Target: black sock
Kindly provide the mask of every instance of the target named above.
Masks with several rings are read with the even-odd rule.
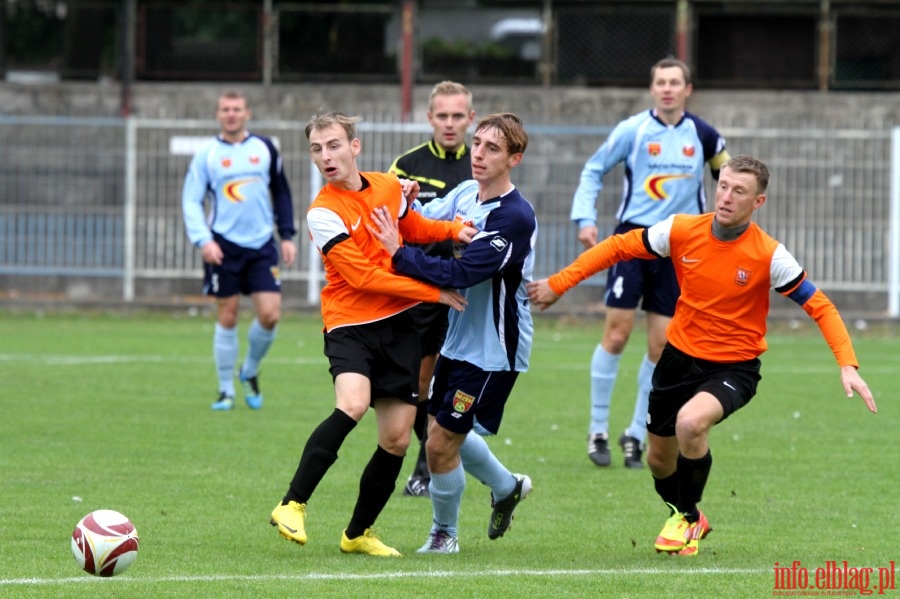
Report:
[[[708,451],[706,455],[698,459],[689,459],[680,454],[677,459],[677,466],[679,474],[678,495],[678,501],[676,505],[678,511],[685,515],[686,520],[691,523],[696,522],[699,518],[699,511],[696,505],[701,499],[711,469],[712,461],[711,453]]]
[[[423,445],[427,435],[428,420],[427,401],[420,401],[417,405],[417,409],[413,429],[417,437]]]
[[[426,479],[430,479],[430,475],[428,470],[426,456],[426,448],[428,421],[427,402],[423,401],[418,404],[414,426],[414,431],[420,442],[419,452],[412,476]]]
[[[426,446],[427,436],[423,440],[420,446],[414,473],[417,476],[427,481],[430,480],[430,474],[427,463]]]
[[[378,446],[363,472],[360,481],[359,494],[351,520],[346,530],[346,536],[350,539],[358,537],[371,527],[388,501],[395,488],[397,478],[402,468],[403,456],[395,456]]]
[[[353,430],[357,423],[347,414],[336,408],[332,414],[319,424],[309,437],[305,446],[297,469],[282,503],[286,505],[290,500],[299,503],[306,503],[325,474],[338,457],[337,453],[347,435]]]
[[[662,499],[668,506],[672,506],[676,505],[678,498],[678,472],[677,470],[666,478],[660,479],[653,477],[655,488],[657,492]]]

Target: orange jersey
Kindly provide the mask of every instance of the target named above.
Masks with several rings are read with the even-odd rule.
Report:
[[[714,214],[677,215],[649,228],[612,236],[585,252],[570,265],[549,279],[548,283],[555,293],[561,294],[582,280],[622,260],[671,256],[681,290],[674,316],[667,329],[667,338],[675,347],[692,356],[719,363],[730,363],[753,359],[768,349],[765,339],[770,287],[794,300],[815,320],[840,365],[858,366],[848,332],[832,302],[809,281],[798,263],[779,242],[769,236],[754,222],[736,241],[721,241],[714,237],[711,229]]]
[[[414,242],[423,243],[458,237],[462,224],[428,219],[409,209],[396,175],[369,172],[360,174],[369,185],[361,191],[348,191],[326,184],[308,209],[307,221],[311,239],[321,253],[325,269],[326,284],[321,294],[322,315],[326,331],[342,326],[368,323],[383,319],[403,311],[422,301],[438,302],[440,292],[438,288],[395,273],[391,266],[391,255],[367,229],[366,224],[377,227],[372,220],[372,214],[376,207],[386,206],[394,218],[399,220],[400,235]]]

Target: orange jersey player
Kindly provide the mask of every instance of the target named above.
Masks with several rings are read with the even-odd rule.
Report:
[[[623,259],[671,256],[681,290],[673,318],[666,331],[667,343],[653,374],[648,413],[649,450],[648,459],[657,492],[670,509],[670,515],[654,545],[657,551],[692,556],[699,552],[699,542],[712,530],[705,515],[697,508],[713,464],[707,437],[711,428],[748,403],[755,394],[760,376],[760,356],[766,349],[765,335],[771,287],[800,305],[817,324],[840,366],[841,383],[848,398],[858,392],[871,412],[877,412],[873,394],[858,372],[858,363],[846,327],[832,302],[813,284],[789,251],[750,220],[754,211],[765,205],[769,173],[765,164],[753,157],[739,156],[728,161],[722,169],[716,191],[715,213],[696,216],[678,214],[650,227],[610,237],[587,251],[557,274],[529,285],[529,299],[543,309],[555,303],[561,294],[588,277]]]
[[[306,126],[311,158],[327,183],[307,212],[311,238],[324,258],[327,283],[321,295],[324,325],[324,351],[328,358],[336,396],[335,409],[311,432],[285,496],[271,512],[270,521],[284,538],[301,545],[309,541],[305,526],[307,503],[337,457],[344,440],[371,407],[377,412],[378,445],[361,474],[358,498],[351,517],[339,540],[340,552],[383,557],[401,556],[400,552],[382,542],[371,529],[393,492],[409,442],[418,402],[419,339],[408,309],[422,301],[437,302],[462,310],[466,300],[457,291],[442,289],[395,274],[391,269],[391,256],[369,230],[374,210],[386,208],[400,223],[402,234],[415,243],[449,238],[470,243],[475,229],[456,223],[431,221],[408,209],[399,180],[392,174],[360,173],[355,160],[362,148],[354,125],[360,119],[337,112],[314,116]]]
[[[415,243],[455,238],[464,225],[460,223],[429,220],[409,208],[396,175],[368,172],[359,174],[366,183],[365,188],[358,191],[342,189],[330,184],[324,187],[309,208],[307,220],[311,239],[324,257],[326,284],[321,294],[323,320],[327,331],[340,326],[368,323],[394,315],[422,302],[438,302],[441,292],[437,287],[395,274],[391,267],[391,256],[365,226],[372,223],[372,214],[377,207],[386,207],[399,222],[402,237]]]

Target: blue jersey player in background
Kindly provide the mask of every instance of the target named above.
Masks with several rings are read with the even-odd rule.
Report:
[[[616,215],[618,222],[614,234],[651,226],[676,213],[699,214],[707,210],[703,180],[705,164],[709,165],[713,177],[717,179],[719,169],[729,158],[723,137],[709,124],[684,109],[692,87],[689,67],[679,59],[667,58],[656,63],[651,69],[650,93],[655,107],[620,122],[583,168],[571,208],[571,218],[579,228],[578,239],[587,250],[598,243],[596,200],[601,190],[603,176],[621,162],[625,167],[623,198]],[[606,312],[603,338],[596,348],[591,363],[591,420],[589,428],[588,455],[597,466],[610,466],[611,460],[608,446],[610,404],[620,360],[634,325],[638,303],[647,314],[648,346],[638,372],[638,388],[632,422],[619,439],[626,468],[642,468],[648,401],[653,371],[665,344],[665,330],[674,313],[679,290],[671,259],[650,260],[633,259],[616,264],[608,271],[605,296]]]
[[[459,288],[467,302],[464,312],[450,313],[448,333],[436,365],[429,400],[430,423],[426,445],[427,460],[431,478],[429,488],[433,509],[432,529],[420,553],[458,553],[458,518],[467,472],[491,488],[492,512],[488,528],[489,539],[500,538],[509,527],[516,506],[533,488],[529,476],[511,473],[490,450],[482,435],[497,434],[507,400],[519,373],[527,371],[532,342],[533,326],[525,283],[532,279],[537,224],[533,208],[510,180],[510,171],[520,163],[529,140],[519,117],[506,113],[487,116],[477,123],[471,150],[473,180],[463,182],[446,196],[420,207],[423,214],[430,218],[463,222],[480,230],[468,246],[455,248],[456,257],[429,256],[418,247],[399,246],[395,223],[384,213],[374,215],[381,230],[377,235],[393,257],[395,271],[442,287]]]
[[[221,133],[197,151],[192,160],[183,187],[183,215],[188,239],[201,250],[204,262],[204,293],[217,297],[217,319],[213,340],[213,350],[218,377],[219,397],[212,405],[213,410],[231,410],[234,405],[234,378],[239,352],[237,323],[240,295],[251,296],[255,317],[247,333],[248,348],[245,358],[237,373],[244,388],[246,404],[252,409],[260,409],[263,399],[259,389],[259,365],[274,340],[281,309],[281,284],[278,253],[273,234],[276,229],[280,238],[281,259],[289,267],[297,257],[292,237],[296,234],[290,189],[283,171],[281,157],[270,139],[247,131],[246,124],[251,114],[245,97],[236,92],[227,92],[218,98],[216,114]],[[208,215],[204,204],[209,202]]]

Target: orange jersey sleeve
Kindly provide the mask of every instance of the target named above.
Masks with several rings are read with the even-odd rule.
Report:
[[[612,235],[593,247],[585,251],[568,266],[548,278],[548,285],[557,295],[561,295],[587,278],[610,267],[620,261],[635,258],[651,259],[658,257],[648,250],[644,244],[643,235],[644,229],[635,229],[623,234]]]
[[[398,226],[403,239],[420,244],[441,241],[449,239],[457,240],[460,232],[464,226],[461,222],[446,221],[429,219],[416,211],[409,209],[398,222]]]
[[[792,289],[783,292],[784,296],[791,297],[805,285],[814,290],[807,300],[801,304],[805,312],[815,321],[836,359],[839,366],[852,366],[858,368],[859,366],[849,333],[837,309],[828,297],[820,289],[816,288],[805,279]]]

